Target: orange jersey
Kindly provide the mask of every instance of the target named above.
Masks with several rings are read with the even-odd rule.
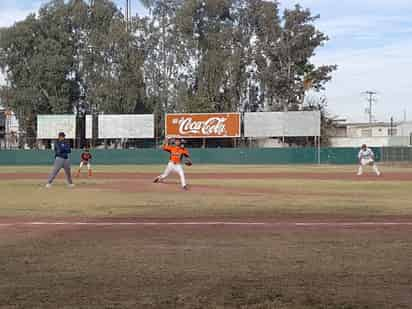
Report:
[[[183,157],[184,156],[188,157],[189,156],[189,152],[186,148],[182,147],[166,145],[164,145],[163,148],[163,150],[169,152],[170,154],[170,161],[174,163],[175,164],[180,164]]]

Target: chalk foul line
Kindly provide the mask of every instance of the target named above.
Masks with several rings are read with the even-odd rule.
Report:
[[[56,222],[38,221],[32,222],[16,222],[0,223],[0,227],[9,227],[28,226],[32,227],[49,226],[89,226],[93,227],[116,226],[247,226],[270,227],[347,227],[374,227],[407,226],[412,227],[412,222],[232,222],[228,221],[194,222],[135,222],[72,222],[58,221]]]

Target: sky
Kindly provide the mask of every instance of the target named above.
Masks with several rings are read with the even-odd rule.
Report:
[[[328,109],[331,114],[353,121],[367,121],[365,110],[367,106],[365,91],[377,91],[377,99],[373,109],[376,121],[388,121],[392,116],[397,121],[403,120],[405,113],[408,120],[412,120],[412,0],[279,0],[282,9],[289,8],[298,3],[304,7],[310,8],[313,14],[320,15],[317,25],[319,29],[328,35],[330,39],[325,46],[318,50],[312,61],[317,65],[326,64],[337,64],[339,68],[333,75],[333,80],[328,84],[324,94],[328,100]],[[9,26],[15,22],[24,19],[29,13],[34,12],[49,0],[0,0],[0,27]],[[138,0],[131,0],[133,13],[146,14]],[[125,0],[115,0],[120,7],[124,7]]]

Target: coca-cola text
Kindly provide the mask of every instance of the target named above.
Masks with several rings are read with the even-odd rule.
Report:
[[[214,135],[224,136],[226,133],[226,127],[225,123],[228,118],[220,117],[214,117],[210,118],[205,121],[195,121],[190,117],[183,117],[178,120],[179,128],[179,133],[183,135],[191,134]]]

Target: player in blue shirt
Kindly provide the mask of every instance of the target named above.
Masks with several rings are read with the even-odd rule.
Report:
[[[54,144],[55,155],[55,159],[53,169],[49,176],[47,186],[45,187],[50,188],[55,178],[58,174],[61,169],[63,168],[65,172],[67,182],[70,188],[74,186],[72,181],[71,172],[71,166],[69,156],[71,152],[71,148],[69,143],[65,139],[65,132],[60,132],[58,136],[58,140]]]

